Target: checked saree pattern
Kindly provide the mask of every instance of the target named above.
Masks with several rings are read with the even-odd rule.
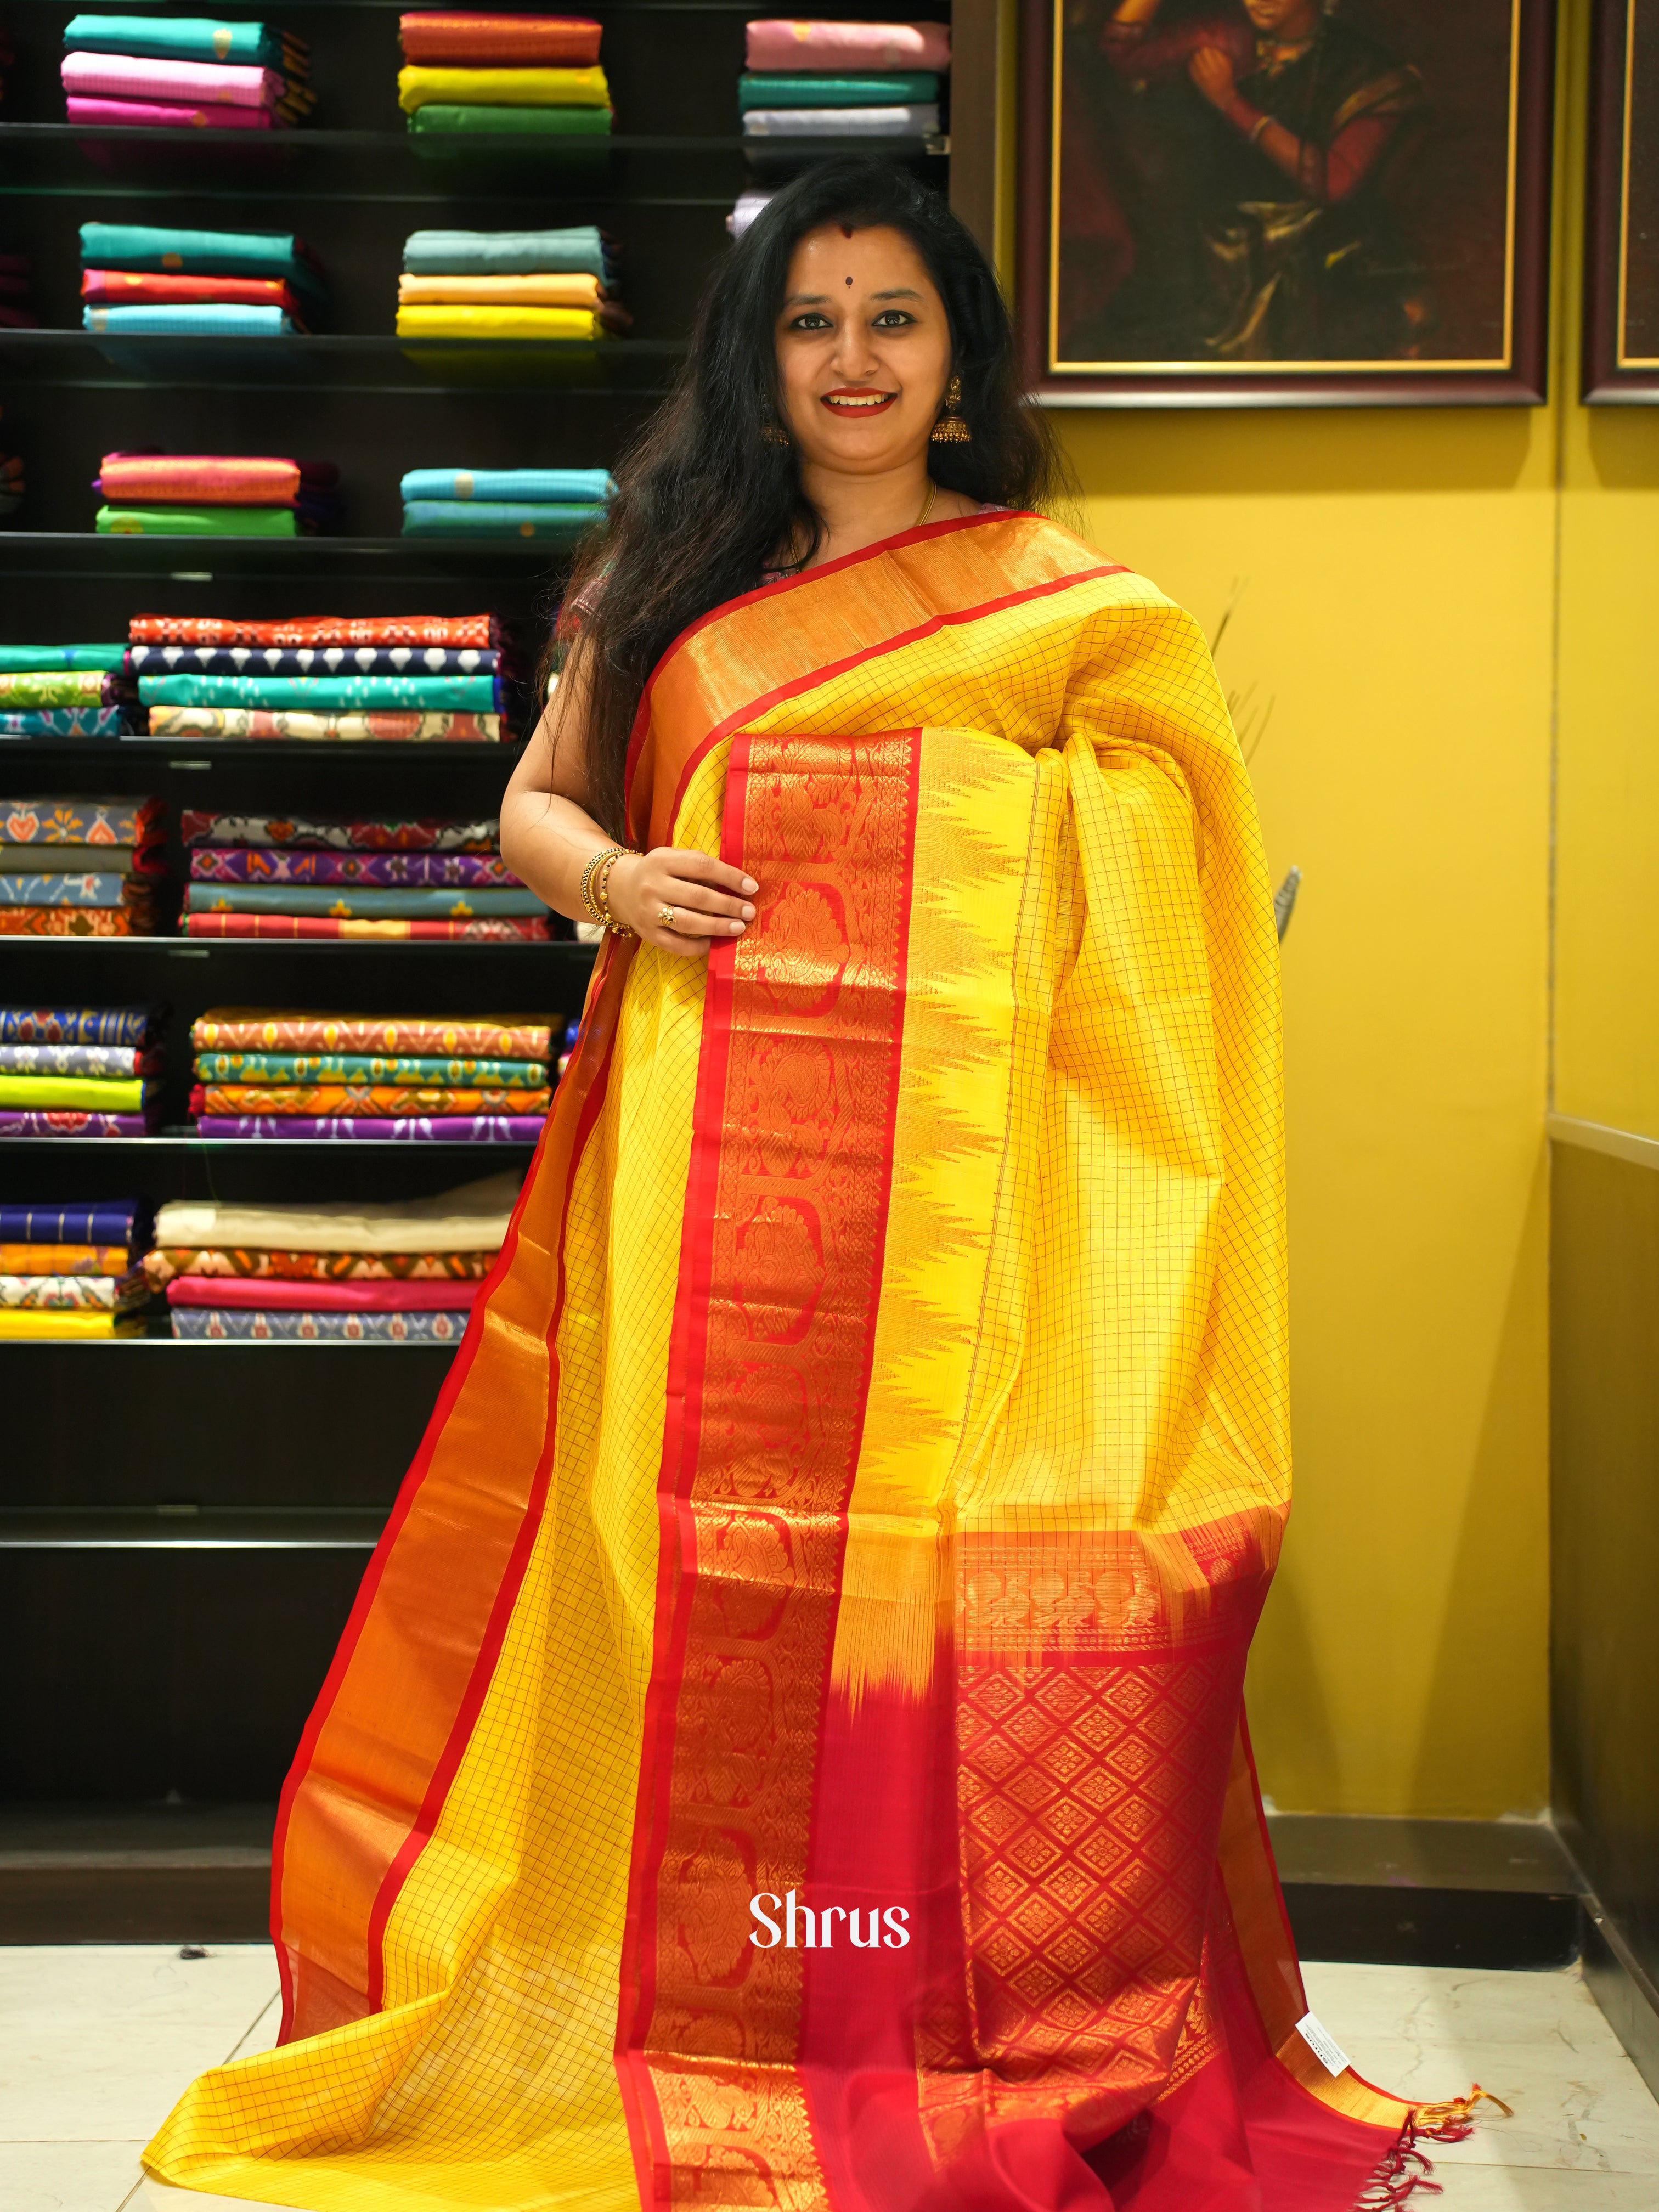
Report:
[[[1289,1505],[1276,939],[1249,787],[1201,637],[1179,608],[1042,518],[1000,513],[925,526],[719,607],[676,641],[647,688],[629,761],[633,841],[716,849],[760,881],[756,925],[701,967],[611,939],[524,1193],[295,1760],[279,1821],[272,1913],[286,2002],[281,2047],[204,2075],[147,2149],[149,2170],[179,2185],[322,2212],[775,2208],[809,2212],[1344,2212],[1405,2173],[1413,2108],[1316,2058],[1242,1723],[1243,1668]],[[757,1948],[750,1900],[793,1891],[806,1906],[884,1915],[908,1940]]]

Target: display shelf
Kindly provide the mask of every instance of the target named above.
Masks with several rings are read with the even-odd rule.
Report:
[[[382,580],[421,580],[440,575],[480,582],[564,564],[573,549],[550,539],[303,537],[293,538],[192,538],[11,529],[0,531],[0,570],[58,576],[167,576],[181,582],[209,584],[233,573],[249,580],[268,575],[286,580],[312,570],[337,573],[356,567]]]
[[[203,1508],[163,1505],[145,1509],[77,1508],[36,1509],[0,1506],[0,1551],[171,1550],[339,1550],[371,1552],[383,1530],[386,1514],[376,1509],[312,1507],[293,1509],[224,1506]]]
[[[562,940],[546,941],[362,939],[284,939],[258,938],[186,939],[149,937],[123,939],[6,937],[0,941],[15,963],[21,948],[33,952],[46,948],[48,961],[71,953],[112,953],[118,962],[159,954],[173,959],[227,960],[246,953],[268,964],[274,957],[325,956],[413,957],[417,964],[424,956],[461,957],[471,960],[506,956],[519,966],[527,958],[568,982],[591,966],[591,948]]]
[[[118,1138],[90,1136],[10,1137],[0,1133],[0,1151],[13,1152],[21,1149],[32,1153],[42,1149],[94,1146],[102,1153],[112,1151],[228,1152],[238,1154],[264,1153],[273,1150],[313,1154],[325,1150],[352,1153],[378,1149],[403,1154],[413,1148],[413,1140],[386,1139],[332,1139],[285,1138],[238,1139],[204,1137],[183,1127],[149,1136]],[[535,1139],[488,1140],[435,1139],[420,1143],[420,1151],[457,1152],[492,1158],[498,1155],[529,1155],[534,1149]]]

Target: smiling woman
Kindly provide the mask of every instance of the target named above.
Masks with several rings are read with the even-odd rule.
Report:
[[[283,1798],[272,1905],[286,1992],[282,2047],[203,2076],[145,2154],[167,2181],[322,2212],[766,2206],[835,2212],[1334,2212],[1409,2193],[1423,2112],[1360,2081],[1307,2007],[1267,1843],[1241,1706],[1244,1661],[1289,1504],[1276,935],[1248,780],[1200,634],[1152,586],[1030,509],[1047,449],[1012,379],[1009,326],[988,269],[946,208],[896,170],[841,167],[804,178],[770,203],[715,281],[684,386],[620,476],[611,532],[586,552],[565,678],[502,810],[507,861],[556,905],[610,921],[575,1050],[502,1251],[361,1596]]]

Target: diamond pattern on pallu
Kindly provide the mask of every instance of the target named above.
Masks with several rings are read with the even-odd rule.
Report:
[[[1109,2132],[1171,2087],[1174,2066],[1194,2071],[1213,2042],[1206,2006],[1194,2015],[1222,1794],[1238,1701],[1244,1651],[1237,1643],[1220,1643],[1127,1663],[961,1664],[957,1680],[957,1741],[963,1931],[969,1962],[966,2003],[957,2021],[940,2015],[921,2027],[925,2117],[939,2155],[948,2158],[976,2125],[1049,2112],[1097,2136]]]

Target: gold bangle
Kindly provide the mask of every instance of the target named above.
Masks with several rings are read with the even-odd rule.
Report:
[[[605,916],[599,909],[592,893],[592,883],[595,873],[602,865],[614,860],[617,848],[601,848],[593,854],[584,869],[580,885],[580,902],[590,920],[599,926],[605,926]]]
[[[637,934],[633,929],[613,917],[610,908],[609,890],[610,877],[616,861],[625,855],[625,848],[613,848],[603,854],[592,896],[597,917],[607,932],[622,937],[631,938]]]

